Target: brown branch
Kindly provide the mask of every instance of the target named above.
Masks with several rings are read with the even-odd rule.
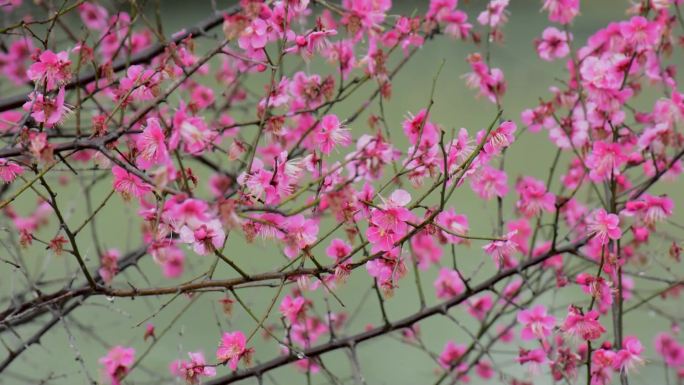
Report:
[[[587,240],[583,239],[558,250],[526,261],[519,266],[515,268],[505,270],[495,275],[463,294],[441,303],[421,310],[412,315],[379,327],[307,349],[302,352],[305,357],[317,357],[329,352],[340,349],[353,347],[364,341],[370,340],[396,330],[407,328],[422,320],[435,315],[444,314],[451,308],[462,303],[476,294],[489,290],[501,281],[531,267],[538,265],[554,255],[575,250],[585,244]],[[301,359],[298,355],[284,355],[250,368],[207,382],[206,385],[223,385],[233,383],[243,379],[262,375],[267,372]]]

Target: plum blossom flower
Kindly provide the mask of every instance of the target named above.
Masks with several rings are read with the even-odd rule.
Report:
[[[127,171],[123,168],[118,166],[112,166],[113,182],[113,186],[114,190],[122,194],[123,198],[127,200],[133,196],[139,198],[152,190],[151,186],[143,181],[137,176]]]
[[[131,100],[134,101],[146,101],[154,99],[154,98],[158,92],[157,88],[159,80],[159,75],[152,70],[139,65],[133,65],[127,68],[126,76],[121,78],[119,82],[119,87],[117,91],[119,98],[125,101]]]
[[[523,340],[538,339],[542,339],[550,335],[555,325],[555,317],[547,314],[547,308],[543,305],[537,305],[530,310],[522,310],[517,315],[517,321],[524,325],[524,326],[521,332],[521,337]]]
[[[590,234],[594,234],[601,244],[604,245],[608,243],[610,239],[616,240],[621,237],[620,221],[618,216],[615,214],[608,214],[605,209],[601,208],[596,210],[595,210],[587,220],[587,229]]]
[[[399,189],[393,192],[389,199],[379,208],[373,209],[371,213],[370,225],[366,232],[367,239],[373,246],[373,251],[390,251],[395,247],[395,243],[407,233],[408,229],[407,221],[413,219],[413,214],[407,209],[404,206],[410,202],[411,196],[404,190]]]
[[[502,150],[510,146],[515,140],[514,134],[517,129],[517,125],[511,121],[505,121],[496,128],[491,131],[483,149],[485,153],[491,156],[498,154]]]
[[[572,35],[566,35],[566,33],[554,27],[548,27],[543,31],[541,39],[535,41],[536,49],[539,57],[547,61],[551,61],[562,58],[568,55],[570,51],[569,43],[569,39]]]
[[[107,21],[108,15],[107,9],[95,3],[87,2],[82,2],[78,7],[78,11],[84,24],[91,29],[100,31],[106,28],[108,23]]]
[[[68,82],[71,76],[70,69],[71,61],[69,60],[67,51],[63,51],[56,53],[49,50],[45,50],[40,54],[38,61],[30,66],[27,72],[28,78],[42,87],[42,82],[45,82],[47,92],[53,89],[58,85],[62,85]]]
[[[239,47],[245,50],[256,50],[264,48],[268,42],[272,27],[267,23],[269,22],[260,18],[255,18],[251,23],[244,28],[238,40]]]
[[[284,252],[287,257],[291,259],[297,257],[301,250],[311,245],[316,241],[319,228],[315,220],[305,218],[303,215],[299,214],[287,218],[283,226],[284,233],[283,240],[285,244]]]
[[[223,334],[219,348],[217,349],[216,356],[220,362],[227,362],[231,370],[236,370],[240,360],[245,360],[248,364],[251,359],[252,349],[250,348],[246,348],[246,338],[240,330],[235,332],[227,332]]]
[[[508,177],[504,170],[499,170],[487,165],[478,170],[471,180],[471,188],[477,193],[479,197],[485,200],[490,200],[495,197],[504,197],[508,192]]]
[[[528,369],[531,373],[535,374],[539,373],[541,366],[548,362],[547,355],[543,349],[539,348],[531,350],[520,348],[519,353],[517,360],[521,365],[528,364]]]
[[[568,310],[568,314],[561,328],[566,334],[585,340],[597,340],[606,331],[605,329],[598,320],[600,314],[595,310],[591,310],[584,314],[581,313],[578,309],[571,305]]]
[[[342,126],[336,115],[328,114],[322,118],[317,131],[315,135],[316,143],[321,146],[320,148],[323,153],[327,155],[331,153],[335,146],[339,145],[345,147],[351,145],[351,136],[348,129]]]
[[[447,341],[442,351],[439,356],[438,360],[441,365],[446,369],[451,369],[455,366],[460,362],[461,358],[466,351],[466,347],[464,345],[458,344],[452,341]]]
[[[684,345],[680,344],[675,337],[670,334],[665,332],[661,332],[655,337],[654,342],[655,351],[662,357],[666,365],[673,367],[678,367],[684,365]]]
[[[36,122],[45,124],[46,126],[51,127],[60,122],[69,111],[69,109],[65,104],[65,88],[60,88],[57,94],[54,98],[35,91],[29,94],[29,99],[23,106],[23,110],[31,112],[31,116]]]
[[[441,234],[447,242],[457,244],[462,243],[467,240],[458,235],[464,236],[468,234],[469,227],[467,215],[461,214],[456,214],[455,209],[454,208],[450,208],[439,213],[436,218],[436,222],[443,228],[440,232]],[[443,230],[445,229],[449,231],[449,232]]]
[[[135,357],[135,349],[122,346],[114,346],[107,354],[107,355],[99,359],[99,363],[104,366],[104,373],[110,381],[111,385],[120,385],[121,380],[128,372],[134,363]]]
[[[637,50],[641,50],[650,48],[657,44],[660,38],[660,27],[658,23],[654,21],[652,22],[642,16],[634,16],[628,21],[620,22],[620,32],[627,43],[633,45]]]
[[[649,194],[643,194],[640,200],[632,201],[628,201],[625,206],[625,209],[620,213],[630,216],[636,216],[642,220],[648,226],[652,226],[658,222],[662,221],[673,214],[674,205],[673,200],[666,196],[656,196]]]
[[[589,177],[595,182],[601,182],[609,179],[613,176],[620,175],[621,167],[627,163],[628,158],[623,152],[622,146],[618,143],[609,143],[602,141],[594,141],[592,152],[586,157],[586,166],[590,169]]]
[[[632,370],[637,366],[641,365],[644,361],[641,357],[643,350],[643,346],[636,336],[628,336],[623,339],[622,344],[623,348],[617,351],[613,362],[613,366],[615,370],[627,373]]]
[[[347,257],[352,250],[352,247],[348,243],[341,239],[336,238],[331,241],[330,245],[326,249],[326,254],[330,257],[337,261],[341,260],[343,258]]]
[[[418,113],[414,115],[410,113],[409,114],[402,124],[404,132],[407,136],[410,143],[414,145],[419,144],[419,139],[421,145],[428,143],[437,143],[439,136],[439,129],[432,123],[428,121],[427,110],[422,108]]]
[[[137,160],[138,165],[143,169],[147,169],[154,165],[163,163],[169,158],[167,147],[165,141],[165,136],[158,119],[154,118],[149,118],[147,121],[147,126],[139,136],[137,136],[136,146],[139,152]]]
[[[475,53],[468,56],[467,60],[470,64],[472,71],[464,76],[466,80],[466,85],[472,89],[479,89],[479,95],[486,96],[492,103],[496,103],[498,99],[505,94],[507,87],[503,72],[498,68],[489,68],[479,53]]]
[[[512,237],[516,234],[516,230],[511,232],[507,233],[503,239],[495,240],[483,246],[483,250],[491,257],[497,269],[504,267],[510,268],[517,266],[517,261],[511,257],[518,249],[517,243],[512,240]]]
[[[5,183],[10,183],[15,180],[17,176],[22,174],[24,172],[23,168],[19,165],[11,161],[4,159],[0,159],[0,179]]]
[[[549,12],[549,20],[563,24],[568,24],[572,22],[575,17],[579,14],[580,0],[544,0],[543,8],[542,9]]]
[[[613,292],[611,282],[601,277],[596,277],[588,273],[580,273],[576,278],[577,283],[582,286],[582,290],[593,297],[597,300],[601,308],[605,309],[613,303]]]
[[[225,239],[225,233],[222,227],[221,222],[217,219],[213,219],[206,222],[195,223],[181,227],[180,232],[180,241],[184,243],[191,244],[195,252],[200,255],[206,255],[213,252],[214,249],[220,249],[222,246]]]
[[[493,307],[493,301],[490,295],[484,295],[474,299],[469,299],[467,303],[467,309],[468,313],[478,320],[482,321],[488,313]]]
[[[461,294],[465,291],[465,286],[458,272],[444,267],[440,269],[438,277],[434,283],[437,298],[444,299],[452,298]]]
[[[299,319],[304,316],[305,307],[307,302],[305,298],[301,296],[295,296],[294,298],[288,295],[284,297],[280,305],[279,309],[281,313],[287,319],[292,323],[296,322]]]
[[[446,34],[454,38],[463,40],[467,39],[471,32],[473,25],[468,22],[468,14],[462,11],[456,10],[441,18],[446,25],[444,30],[445,34]]]
[[[105,252],[101,257],[101,267],[98,271],[103,280],[106,284],[110,284],[116,274],[119,272],[118,261],[120,258],[120,252],[115,249],[110,249]]]
[[[553,193],[548,192],[543,181],[527,176],[521,179],[516,185],[516,190],[520,196],[520,199],[516,202],[516,206],[525,217],[529,218],[537,215],[542,211],[552,212],[555,211],[555,197]]]
[[[177,377],[183,378],[188,384],[193,385],[199,384],[201,380],[201,377],[214,377],[216,374],[216,368],[207,365],[205,358],[202,352],[189,352],[190,361],[181,360],[177,360],[171,363],[169,367],[171,374]]]
[[[613,374],[613,362],[615,358],[615,351],[601,348],[603,349],[598,349],[593,353],[591,358],[592,362],[591,380],[590,385],[607,385],[611,383]]]
[[[495,28],[499,26],[504,24],[507,20],[506,12],[506,8],[509,4],[509,0],[491,0],[488,4],[486,10],[480,13],[477,19],[480,24],[485,26],[489,26]]]

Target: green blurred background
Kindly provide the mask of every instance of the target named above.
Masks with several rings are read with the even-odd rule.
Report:
[[[150,344],[142,339],[146,318],[158,312],[150,321],[156,325],[158,333],[169,325],[189,301],[183,296],[157,312],[169,298],[108,299],[99,297],[90,299],[66,321],[73,333],[71,339],[62,324],[58,325],[0,376],[0,384],[46,383],[55,384],[78,384],[88,382],[74,356],[82,353],[85,368],[94,379],[100,380],[98,360],[112,344],[135,346],[139,355]],[[393,81],[392,98],[384,105],[394,143],[404,151],[408,144],[402,136],[401,123],[408,112],[416,112],[427,105],[431,82],[442,60],[446,63],[438,80],[431,120],[447,128],[467,127],[472,134],[487,125],[495,115],[495,106],[483,99],[476,99],[474,91],[466,89],[461,76],[470,70],[465,56],[482,48],[441,36],[427,43]],[[520,111],[551,95],[547,89],[564,76],[562,61],[548,63],[537,59],[532,42],[549,24],[539,1],[516,0],[512,2],[510,19],[505,28],[505,45],[492,44],[492,66],[503,69],[509,89],[503,99],[504,117],[519,122]],[[203,350],[211,362],[222,331],[239,330],[248,333],[256,326],[254,322],[236,303],[232,318],[224,317],[217,302],[222,296],[219,292],[204,295],[179,318],[125,384],[152,384],[150,373],[168,372],[168,363],[175,358],[186,358],[186,351]],[[396,338],[386,337],[358,346],[359,361],[367,384],[432,384],[436,378],[436,364],[422,352],[399,342]],[[506,165],[511,189],[518,175],[529,175],[545,180],[556,150],[543,132],[538,134],[524,133],[507,153]],[[107,247],[129,250],[139,245],[140,234],[135,205],[125,205],[117,195],[98,217],[97,226],[101,242]],[[667,329],[672,322],[647,309],[630,313],[625,319],[625,334],[638,334],[647,348],[648,364],[630,378],[630,384],[666,384],[665,372],[659,360],[652,353],[652,339],[657,331]],[[379,325],[381,319],[375,294],[370,292],[371,280],[364,271],[357,271],[350,280],[335,291],[351,313],[362,300],[364,305],[345,330],[346,334],[358,333],[368,324]],[[576,47],[584,43],[589,35],[609,22],[626,18],[627,1],[603,0],[582,2],[582,13],[572,28]],[[230,236],[226,254],[251,271],[264,270],[283,263],[282,254],[272,243],[258,241],[248,245],[238,233]],[[469,216],[472,234],[489,235],[496,218],[496,205],[477,199],[467,187],[457,192],[449,204]],[[162,20],[167,34],[209,17],[212,9],[211,1],[162,1]],[[438,354],[447,339],[467,345],[471,340],[466,332],[444,317],[431,317],[420,324],[422,338],[428,348]],[[74,263],[68,255],[54,256],[36,245],[22,251],[33,272],[47,271],[46,277],[58,277],[74,271]],[[390,319],[398,319],[418,310],[419,302],[411,272],[386,304]],[[169,285],[149,257],[145,257],[138,268],[130,268],[114,282],[122,287],[128,281],[139,287]],[[669,241],[654,238],[650,264],[631,269],[669,277],[677,273],[665,271],[660,265],[666,258]],[[60,203],[69,209],[68,221],[77,224],[83,220],[85,209],[77,188],[59,190]],[[470,247],[460,246],[457,250],[459,264],[468,276],[486,257],[481,250],[482,242],[474,241]],[[501,371],[526,377],[514,360],[518,345],[498,345],[493,354]],[[271,301],[274,288],[255,288],[238,292],[257,314],[261,315]],[[352,384],[348,356],[339,350],[323,356],[324,364],[340,378]],[[291,366],[272,371],[263,383],[292,384],[307,383],[306,377]],[[24,284],[21,278],[3,263],[0,267],[0,293],[7,294]],[[212,261],[187,251],[186,273],[178,282],[202,273]],[[253,341],[258,363],[280,354],[274,341],[263,341],[259,334]],[[333,109],[342,119],[352,113],[373,89],[367,86],[358,94]],[[562,296],[539,298],[546,305],[564,307],[579,296],[579,288],[564,289]],[[660,185],[654,193],[667,192],[676,201],[676,221],[681,219],[682,183]],[[424,12],[428,2],[395,1],[394,13]],[[437,268],[420,273],[429,304],[436,303],[432,284]],[[678,322],[684,314],[676,300],[668,305],[656,299],[654,303]],[[89,266],[98,266],[88,231],[82,235],[81,249],[90,257]],[[467,11],[471,23],[486,4],[482,1],[472,1],[458,6]],[[450,312],[465,327],[475,331],[476,324],[461,307]],[[34,206],[35,197],[25,193],[14,206],[23,215]],[[110,191],[110,184],[104,181],[92,192],[95,205]],[[351,126],[355,137],[368,130],[366,113]],[[637,287],[644,296],[663,286],[636,279]],[[640,107],[650,108],[658,90],[646,89]],[[256,75],[247,84],[259,93],[266,81],[265,75]],[[324,315],[325,306],[320,293],[313,293],[319,314]],[[505,201],[505,217],[509,219],[514,202],[512,194]],[[226,278],[235,274],[220,265],[215,277]],[[322,372],[311,379],[312,384],[330,383]],[[37,328],[26,325],[16,331],[24,338]],[[13,347],[19,340],[6,332],[1,338]],[[329,67],[314,62],[308,71],[330,71]],[[319,260],[325,260],[325,243],[314,250]],[[681,229],[665,227],[672,236],[681,238]],[[478,273],[476,281],[493,273],[485,267]],[[329,299],[331,309],[336,312],[343,310],[334,299]],[[331,220],[323,220],[320,234],[330,229]],[[43,233],[53,235],[57,224],[51,223]],[[550,378],[537,379],[536,384],[552,383]],[[559,187],[558,174],[552,185],[555,193]],[[217,1],[220,10],[232,3]],[[485,383],[473,374],[472,384]],[[177,94],[171,97],[171,106],[181,98]],[[219,375],[228,374],[227,368],[218,368]],[[679,53],[673,59],[676,64],[682,63]],[[215,155],[217,161],[226,164],[227,160]],[[505,383],[497,377],[487,382]],[[209,46],[200,42],[198,52]],[[208,196],[206,190],[199,189],[200,196]],[[277,322],[277,316],[271,315],[270,323]],[[378,112],[375,102],[369,112]],[[570,158],[564,153],[561,165]],[[82,175],[85,180],[98,174]],[[9,226],[6,237],[13,236]],[[71,177],[65,169],[61,175]]]

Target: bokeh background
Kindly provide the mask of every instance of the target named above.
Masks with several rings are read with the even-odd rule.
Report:
[[[112,345],[119,344],[134,346],[140,354],[150,343],[142,340],[147,317],[159,331],[174,323],[125,384],[153,384],[154,373],[167,372],[170,360],[186,357],[186,351],[202,350],[211,358],[223,331],[241,330],[248,334],[256,324],[237,304],[231,318],[224,316],[218,303],[221,293],[206,294],[176,319],[189,300],[182,296],[160,311],[160,306],[171,297],[127,299],[92,298],[66,320],[72,336],[59,324],[0,376],[0,384],[79,384],[88,382],[75,358],[77,353],[82,354],[84,367],[94,379],[100,379],[98,360]],[[392,98],[383,103],[396,147],[406,150],[407,142],[402,136],[401,123],[408,112],[416,112],[427,105],[432,80],[442,60],[446,62],[438,80],[431,120],[447,128],[468,128],[472,134],[485,126],[495,117],[495,106],[466,89],[461,76],[470,70],[465,56],[482,48],[440,36],[427,43],[394,80]],[[502,101],[504,117],[519,122],[520,111],[551,95],[547,89],[564,76],[562,61],[549,63],[538,60],[532,42],[549,24],[545,14],[540,13],[541,1],[517,0],[510,5],[510,19],[505,28],[505,45],[492,44],[491,65],[503,69],[509,88]],[[428,356],[390,336],[358,346],[358,356],[367,384],[430,384],[436,380],[436,365]],[[665,371],[652,350],[653,335],[684,316],[682,302],[666,304],[657,299],[651,303],[666,312],[668,318],[647,307],[625,316],[625,334],[639,335],[646,346],[647,365],[630,377],[630,384],[667,384]],[[544,133],[524,133],[507,153],[506,166],[511,187],[520,174],[545,179],[556,151]],[[117,195],[96,219],[99,237],[104,246],[127,251],[141,244],[135,205],[126,205]],[[353,335],[369,324],[379,324],[381,317],[370,278],[361,270],[335,292],[347,306],[345,310],[333,299],[328,300],[332,310],[352,312],[363,303],[344,332]],[[578,47],[588,36],[611,21],[624,19],[629,2],[621,0],[582,1],[582,13],[571,29]],[[249,245],[237,234],[232,234],[225,253],[252,272],[283,264],[282,253],[272,244],[258,241]],[[161,7],[164,30],[168,34],[198,22],[212,13],[212,1],[164,0]],[[496,219],[496,205],[479,200],[466,188],[456,193],[449,204],[469,216],[472,234],[490,234]],[[22,250],[4,248],[0,253],[21,252],[32,272],[46,280],[75,270],[69,255],[54,256],[38,245]],[[447,338],[466,345],[472,340],[465,331],[444,317],[433,317],[419,324],[426,347],[438,354]],[[386,305],[390,319],[397,319],[417,311],[419,304],[412,274],[408,275]],[[131,268],[115,281],[119,286],[129,282],[141,287],[173,284],[163,278],[148,255],[137,268]],[[631,267],[633,271],[669,277],[682,276],[680,271],[667,271],[660,265],[667,257],[668,240],[656,239],[647,265]],[[68,208],[70,223],[80,223],[85,217],[84,199],[74,187],[59,190],[61,206]],[[499,370],[525,377],[515,359],[518,345],[498,345],[493,352]],[[469,247],[457,248],[459,264],[468,276],[485,257],[477,240]],[[257,315],[263,313],[275,292],[271,287],[239,291]],[[340,378],[351,382],[349,358],[343,351],[323,355],[323,363]],[[263,381],[282,385],[307,383],[307,377],[290,365],[272,372]],[[9,265],[0,263],[0,293],[4,299],[24,282]],[[258,337],[253,340],[257,363],[279,355],[276,343]],[[654,193],[669,193],[676,205],[675,223],[682,219],[682,183],[660,185]],[[368,87],[332,110],[342,118],[351,114],[374,88]],[[211,261],[188,252],[186,273],[179,282],[204,272]],[[579,296],[579,289],[567,289],[558,297],[542,296],[539,301],[550,306],[565,307]],[[395,1],[394,13],[424,12],[428,1]],[[437,268],[420,273],[430,304],[436,303],[432,287]],[[35,206],[35,195],[25,194],[14,205],[17,211],[24,214]],[[468,12],[471,23],[486,3],[482,1],[463,2],[458,6]],[[464,310],[458,307],[450,312],[465,327],[475,331],[476,324]],[[82,234],[84,252],[90,257],[89,267],[98,265],[89,232]],[[95,205],[112,189],[107,181],[92,190]],[[355,137],[368,130],[366,113],[351,126]],[[637,278],[635,282],[645,296],[661,286]],[[266,81],[265,75],[255,75],[246,83],[259,93]],[[636,107],[649,108],[659,89],[645,89],[648,102]],[[315,61],[303,70],[328,72],[331,68]],[[16,336],[5,333],[1,339],[10,346],[20,343]],[[219,265],[215,278],[231,277],[235,274]],[[3,222],[1,238],[14,237],[12,227]],[[26,325],[16,331],[24,339],[37,327]],[[322,373],[310,378],[312,384],[330,383]],[[18,91],[2,80],[3,97]],[[505,213],[509,217],[514,203],[512,195],[505,200]],[[673,236],[681,238],[682,230],[673,225],[665,228]],[[324,312],[325,305],[319,293],[314,294],[319,312]],[[486,268],[480,270],[475,281],[493,273]],[[87,181],[100,174],[96,171],[79,176]],[[325,243],[313,251],[323,260]],[[198,53],[209,46],[205,41],[198,40]],[[219,92],[228,87],[208,80]],[[541,377],[534,384],[549,384],[552,380]],[[172,106],[183,97],[176,94],[170,98]],[[557,193],[559,184],[557,172],[552,190]],[[220,10],[232,2],[216,1]],[[471,376],[473,385],[483,383],[477,376]],[[215,160],[225,165],[228,161],[215,154]],[[57,226],[53,223],[45,231],[52,234]],[[333,222],[324,220],[321,233]],[[678,53],[673,59],[676,64],[683,63]],[[227,368],[218,368],[220,376],[228,373]],[[569,154],[562,155],[561,165],[568,161]],[[60,176],[73,178],[65,169]],[[199,196],[208,196],[207,191],[200,189]],[[369,110],[377,113],[377,102]],[[500,378],[487,382],[504,383]]]

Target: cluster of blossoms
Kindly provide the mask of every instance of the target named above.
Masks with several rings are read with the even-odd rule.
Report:
[[[503,70],[494,66],[489,51],[502,42],[510,19],[509,0],[491,0],[471,18],[455,0],[431,0],[424,14],[392,17],[392,0],[344,0],[337,2],[298,0],[241,0],[233,11],[222,13],[213,24],[222,26],[221,44],[206,55],[200,54],[193,35],[183,31],[164,44],[154,42],[159,31],[137,25],[137,17],[85,0],[72,8],[91,36],[59,51],[46,40],[9,37],[0,50],[0,72],[17,86],[32,85],[20,104],[0,109],[0,134],[7,143],[0,151],[2,209],[23,248],[36,247],[74,256],[87,283],[77,293],[70,285],[54,293],[34,287],[36,297],[1,314],[0,327],[35,304],[45,306],[83,296],[129,297],[167,295],[195,298],[226,290],[220,302],[229,317],[236,299],[257,324],[252,333],[222,331],[215,355],[208,359],[198,349],[167,365],[171,375],[195,385],[212,376],[263,375],[249,366],[256,353],[251,340],[258,333],[276,342],[282,358],[265,362],[268,370],[291,362],[306,375],[328,372],[319,355],[348,347],[371,338],[401,329],[403,342],[428,352],[443,379],[467,382],[473,373],[485,381],[501,371],[483,343],[447,340],[439,354],[427,350],[417,323],[431,315],[462,309],[490,343],[515,344],[516,360],[525,370],[509,384],[519,384],[542,371],[557,382],[574,383],[585,367],[590,385],[608,385],[647,364],[645,346],[634,333],[624,333],[623,316],[659,295],[636,301],[642,277],[633,267],[665,263],[653,256],[654,239],[667,241],[669,263],[680,263],[681,242],[665,230],[674,213],[674,200],[650,191],[653,185],[676,180],[683,171],[684,137],[677,128],[684,120],[684,98],[677,81],[677,68],[665,59],[675,48],[680,0],[646,0],[631,7],[627,18],[594,32],[582,45],[569,30],[579,13],[579,0],[544,0],[541,7],[550,23],[531,46],[544,62],[564,61],[562,81],[528,110],[503,112],[509,88]],[[432,95],[427,108],[415,107],[392,134],[382,106],[393,95],[393,76],[418,51],[441,33],[478,49],[465,58],[470,69],[463,82],[496,111],[478,130],[448,128],[434,119]],[[138,254],[102,247],[94,234],[95,258],[85,258],[80,231],[87,227],[96,232],[94,218],[113,196],[135,212],[143,246]],[[88,216],[75,225],[60,207],[50,171],[59,164],[78,176],[77,167],[100,173],[111,191],[96,209],[88,202]],[[370,282],[382,307],[383,325],[370,325],[362,333],[349,335],[349,312],[332,310],[329,302],[355,273]],[[548,176],[508,175],[503,159],[522,134],[544,132],[557,154]],[[246,257],[227,251],[230,236],[270,246],[286,265],[254,273]],[[383,305],[410,276],[415,276],[421,307],[412,317],[392,323]],[[106,381],[118,385],[138,366],[134,347],[115,346],[99,361]],[[474,218],[451,197],[460,188],[495,207],[497,219],[488,235],[474,235]],[[655,337],[653,347],[668,369],[684,379],[684,350],[676,327]],[[123,271],[138,260],[148,255],[168,283],[141,288],[126,281]],[[266,314],[259,320],[235,292],[252,284],[279,288]],[[365,84],[374,90],[357,112],[346,116],[332,109]],[[20,195],[35,191],[39,199],[32,212],[22,217],[11,203]],[[572,305],[546,307],[540,294],[547,291],[574,293]],[[651,279],[669,285],[658,293],[662,299],[678,298],[683,285],[677,278]],[[457,252],[472,253],[480,265],[472,274],[457,263]],[[420,276],[430,276],[439,305],[428,307]],[[328,63],[329,74],[310,73],[308,63],[319,58]],[[178,282],[201,264],[212,266],[198,278]],[[213,278],[218,264],[231,268],[231,280]],[[366,128],[358,119],[379,98],[379,113],[370,112]],[[242,78],[267,79],[262,91],[247,86]],[[308,65],[287,72],[284,60],[302,61]],[[94,66],[96,75],[83,81],[79,69]],[[652,100],[645,87],[662,87],[662,95]],[[158,340],[150,324],[143,339]],[[60,173],[59,189],[73,181]],[[480,270],[492,273],[485,281],[478,278]],[[325,295],[325,308],[315,299]],[[403,134],[407,147],[394,137]],[[503,315],[516,315],[510,324]]]

